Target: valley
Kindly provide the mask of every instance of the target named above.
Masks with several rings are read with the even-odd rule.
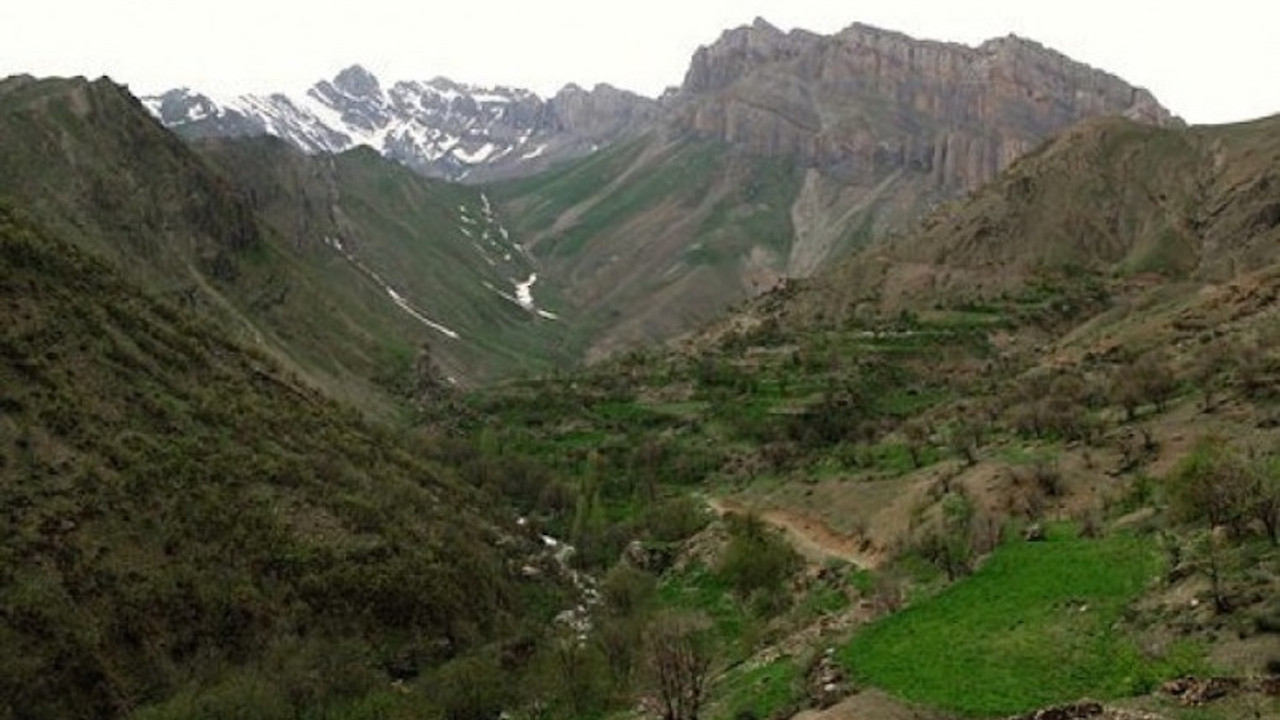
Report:
[[[857,25],[827,36],[754,22],[698,49],[680,87],[654,101],[603,86],[554,96],[435,80],[387,86],[358,65],[298,96],[252,95],[217,101],[190,89],[139,99],[111,79],[8,77],[0,89],[0,718],[443,720],[919,720],[984,719],[1221,720],[1280,718],[1280,119],[1188,128],[1144,90],[1016,35],[968,47]]]

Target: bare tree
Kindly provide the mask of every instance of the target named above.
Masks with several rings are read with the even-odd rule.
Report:
[[[913,467],[918,468],[922,465],[922,455],[929,442],[930,428],[924,422],[917,420],[912,420],[903,425],[902,430],[908,452],[911,456]]]
[[[710,622],[700,614],[673,613],[660,614],[649,627],[646,648],[646,657],[661,707],[663,720],[696,720],[705,698],[706,685],[713,656],[709,630]]]

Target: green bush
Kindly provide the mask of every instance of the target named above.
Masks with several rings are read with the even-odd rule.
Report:
[[[738,596],[761,614],[770,615],[784,608],[789,600],[788,581],[802,567],[802,560],[786,541],[754,515],[728,515],[730,540],[718,565],[717,573],[734,591]]]

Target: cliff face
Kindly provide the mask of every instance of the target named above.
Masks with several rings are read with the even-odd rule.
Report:
[[[1084,118],[1100,115],[1122,115],[1148,124],[1167,125],[1178,121],[1146,91],[1016,35],[992,40],[974,48],[957,44],[916,40],[905,35],[858,24],[830,37],[800,31],[785,33],[759,19],[754,25],[727,31],[716,43],[698,49],[685,78],[674,119],[678,127],[701,136],[719,139],[758,154],[791,156],[844,180],[867,181],[897,170],[927,174],[937,189],[974,189],[1048,136]]]

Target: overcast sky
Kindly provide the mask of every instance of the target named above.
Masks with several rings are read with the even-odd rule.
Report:
[[[1013,31],[1148,88],[1166,105],[1192,123],[1227,122],[1280,113],[1280,3],[1257,0],[1186,1],[1088,0],[1046,3],[1029,0],[650,0],[620,3],[576,0],[452,0],[441,2],[214,0],[0,0],[0,74],[110,76],[141,94],[183,85],[218,94],[300,89],[353,63],[363,64],[385,81],[446,76],[466,83],[520,85],[547,95],[570,81],[589,86],[601,81],[653,96],[680,81],[695,47],[714,41],[721,31],[761,16],[785,30],[798,27],[829,34],[858,21],[905,32],[913,36],[974,44]]]

